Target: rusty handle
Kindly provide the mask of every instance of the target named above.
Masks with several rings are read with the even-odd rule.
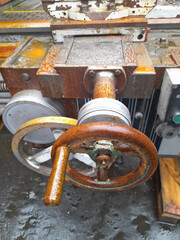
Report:
[[[69,150],[67,147],[58,147],[56,150],[56,152],[52,170],[51,173],[46,190],[44,198],[44,204],[50,206],[56,206],[60,204],[62,197],[63,189],[65,178],[66,168],[70,151]]]

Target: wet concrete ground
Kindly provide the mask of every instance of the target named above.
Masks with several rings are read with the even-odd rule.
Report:
[[[11,136],[6,129],[2,130],[0,140],[0,197],[0,240],[38,240],[42,239],[47,240],[98,240],[102,239],[107,240],[139,240],[143,239],[150,240],[180,240],[180,224],[173,226],[157,222],[156,196],[155,193],[155,181],[151,179],[145,183],[135,188],[126,191],[106,193],[87,190],[76,187],[66,181],[63,198],[60,207],[53,209],[45,207],[42,201],[47,181],[47,177],[35,173],[25,167],[15,159],[11,152],[10,147]]]

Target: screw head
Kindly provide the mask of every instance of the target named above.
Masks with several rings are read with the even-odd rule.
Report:
[[[22,80],[26,83],[29,83],[31,79],[30,75],[26,73],[22,73],[21,76]]]
[[[121,71],[120,70],[116,70],[114,74],[115,74],[116,78],[117,77],[121,74]]]
[[[95,76],[95,72],[92,70],[90,70],[88,74],[90,78],[94,78]]]
[[[138,119],[142,119],[143,118],[143,114],[140,112],[136,112],[135,114],[135,118]]]

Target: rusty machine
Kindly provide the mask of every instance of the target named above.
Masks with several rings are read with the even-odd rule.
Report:
[[[42,0],[43,8],[51,17],[48,33],[44,34],[38,26],[35,32],[40,31],[38,37],[32,33],[27,36],[11,55],[1,64],[1,70],[4,81],[3,86],[8,89],[12,97],[3,110],[3,120],[7,128],[14,135],[12,139],[12,150],[17,159],[29,168],[41,174],[50,175],[44,199],[46,205],[55,206],[60,203],[65,179],[80,187],[103,191],[117,191],[133,187],[147,180],[156,170],[159,155],[179,156],[180,104],[180,4],[175,0],[80,0]]]

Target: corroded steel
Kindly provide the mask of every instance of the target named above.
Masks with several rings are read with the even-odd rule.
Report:
[[[111,161],[111,157],[106,154],[102,154],[98,156],[97,156],[96,160],[97,166],[97,180],[100,181],[104,182],[108,180],[108,166],[109,166]]]
[[[0,43],[0,61],[3,60],[4,60],[12,54],[14,50],[18,47],[19,43],[17,42],[13,42],[15,43]]]
[[[0,0],[0,6],[11,1],[12,0]]]
[[[114,74],[110,72],[107,72],[103,71],[105,72],[100,72],[96,74],[94,81],[94,85],[93,98],[114,98],[115,100],[116,94],[116,90],[115,88],[116,82]]]
[[[27,89],[34,89],[39,90],[40,88],[38,81],[37,75],[36,74],[48,50],[52,45],[53,44],[46,40],[45,41],[41,41],[34,39],[31,37],[27,37],[23,43],[19,45],[10,57],[5,60],[1,66],[1,72],[3,76],[5,82],[11,94],[13,95],[18,92]],[[28,82],[23,81],[21,75],[25,73],[29,75],[31,80]]]
[[[67,19],[55,20],[51,23],[51,29],[54,30],[59,30],[77,28],[100,28],[110,28],[111,31],[113,31],[113,28],[118,27],[147,27],[147,20],[143,17],[128,17],[130,18],[125,18],[112,20],[104,21],[79,21]]]
[[[14,53],[5,61],[1,67],[2,74],[9,90],[12,95],[19,91],[27,89],[34,89],[41,90],[43,97],[62,98],[87,98],[92,97],[93,87],[94,85],[92,80],[89,76],[89,71],[93,70],[96,73],[100,71],[109,71],[115,74],[117,70],[121,72],[116,78],[117,82],[116,88],[117,90],[117,97],[121,97],[125,98],[134,97],[139,98],[150,97],[154,84],[154,77],[155,73],[153,68],[150,64],[148,53],[146,52],[145,57],[141,57],[141,53],[146,48],[141,44],[133,44],[130,37],[110,36],[99,37],[89,37],[67,38],[63,44],[52,46],[52,42],[41,42],[31,39],[26,39],[23,44],[16,49]],[[24,72],[29,75],[31,79],[29,82],[24,82],[21,77]],[[150,75],[146,70],[150,68],[152,70]],[[142,77],[145,74],[149,76]],[[136,78],[134,83],[134,78]]]
[[[157,0],[127,0],[105,1],[88,0],[84,1],[73,1],[75,0],[68,1],[61,0],[57,1],[43,1],[44,10],[48,12],[54,19],[70,19],[90,21],[119,19],[125,17],[129,16],[133,16],[146,15],[152,8],[155,4]]]
[[[61,147],[57,148],[55,157],[51,173],[46,190],[44,198],[44,201],[45,205],[52,206],[56,206],[60,204],[62,197],[63,189],[65,178],[66,168],[68,160],[69,154],[70,153],[68,148],[66,147]]]
[[[102,183],[95,180],[94,178],[88,177],[76,171],[67,164],[66,175],[67,180],[71,181],[75,185],[87,188],[104,191],[109,190],[121,190],[133,187],[145,181],[153,174],[156,169],[158,161],[158,155],[156,149],[153,144],[149,138],[139,131],[135,129],[130,127],[112,123],[92,123],[88,124],[84,124],[73,128],[62,134],[55,142],[52,149],[52,162],[54,159],[56,150],[59,146],[63,146],[68,147],[70,151],[76,150],[77,147],[88,142],[102,140],[114,141],[117,143],[122,143],[128,145],[132,150],[136,152],[140,159],[140,163],[138,167],[133,171],[126,175],[119,177],[110,179],[102,184]]]
[[[39,20],[33,21],[29,20],[31,21],[2,21],[0,25],[0,29],[1,31],[3,30],[7,32],[8,31],[10,31],[10,29],[16,29],[16,31],[19,31],[21,29],[22,32],[22,29],[33,29],[35,31],[38,29],[42,28],[46,28],[50,29],[50,24],[52,20]]]
[[[86,89],[88,93],[92,93],[93,91],[95,81],[94,77],[99,75],[98,73],[102,72],[103,70],[105,71],[112,72],[110,73],[114,74],[114,79],[116,87],[115,91],[118,96],[121,92],[122,93],[126,86],[127,81],[127,77],[126,72],[123,67],[118,67],[120,68],[106,68],[99,70],[101,69],[95,68],[90,68],[85,72],[83,82]],[[94,72],[94,76],[91,76],[91,73]],[[115,87],[111,86],[111,90],[113,88]],[[105,92],[105,89],[104,90]]]
[[[53,67],[57,58],[59,53],[60,53],[61,49],[62,48],[58,45],[53,45],[49,50],[49,51],[45,58],[44,59],[42,64],[37,73],[38,74],[56,74],[56,72],[54,68]]]

